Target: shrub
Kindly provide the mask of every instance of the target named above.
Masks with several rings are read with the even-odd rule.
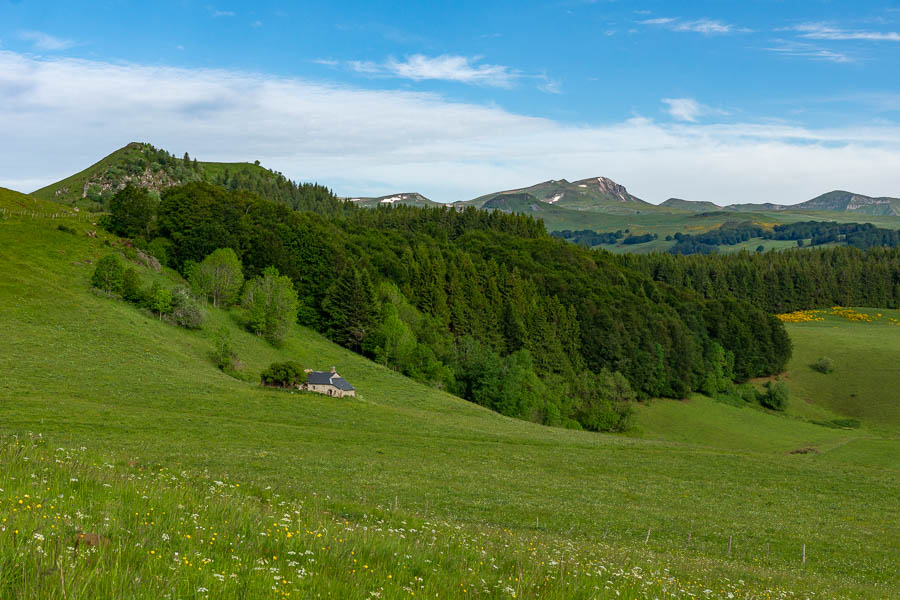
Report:
[[[57,228],[58,230],[62,232],[71,234],[75,234],[77,232],[73,228],[63,224],[59,224]]]
[[[306,374],[302,366],[298,363],[294,361],[285,361],[287,362],[274,363],[267,368],[261,375],[261,385],[279,387],[293,387],[298,386],[306,381]]]
[[[830,358],[826,357],[821,357],[814,362],[813,368],[817,371],[824,374],[828,374],[834,371],[834,363]]]
[[[123,277],[124,273],[123,266],[117,255],[111,254],[99,260],[94,271],[91,282],[93,286],[105,291],[107,295],[121,292],[123,284]]]
[[[196,329],[200,328],[205,316],[198,302],[188,288],[184,287],[177,287],[172,294],[172,317],[175,323],[180,326],[189,329]]]
[[[780,382],[774,384],[770,382],[765,385],[766,391],[760,398],[760,403],[764,406],[773,410],[782,411],[786,408],[789,398],[789,389],[786,383]]]
[[[144,304],[147,299],[147,295],[142,287],[140,277],[136,269],[132,267],[129,267],[123,271],[123,283],[121,293],[124,300],[137,304]]]

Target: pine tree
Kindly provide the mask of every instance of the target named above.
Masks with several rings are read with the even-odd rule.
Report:
[[[329,289],[322,304],[328,319],[326,326],[329,337],[338,343],[354,350],[359,350],[363,340],[375,324],[376,300],[373,286],[366,270],[361,271],[351,265],[343,270]]]

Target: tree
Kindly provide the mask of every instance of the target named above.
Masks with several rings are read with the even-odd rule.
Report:
[[[171,312],[172,308],[172,295],[171,291],[164,287],[158,282],[154,280],[147,298],[148,306],[152,312],[156,312],[161,320],[163,314],[167,314]]]
[[[329,337],[336,342],[356,351],[360,349],[363,341],[374,325],[376,310],[375,292],[366,270],[360,271],[351,264],[340,273],[326,294],[323,304],[324,312],[330,316],[326,326]]]
[[[300,364],[294,361],[285,361],[287,362],[274,363],[261,373],[261,384],[266,386],[285,387],[297,387],[306,382],[307,376],[306,372]]]
[[[290,279],[281,275],[275,267],[267,267],[261,276],[249,282],[245,287],[241,303],[247,312],[248,327],[258,335],[265,337],[271,344],[278,345],[284,340],[291,323],[296,321],[297,307],[298,302],[296,292]]]
[[[118,256],[114,254],[110,254],[99,260],[92,276],[92,285],[102,290],[108,295],[122,292],[124,271],[123,266]]]
[[[185,164],[186,165],[190,163],[191,159],[188,152],[187,151],[184,153],[183,160]]]
[[[598,375],[586,371],[575,380],[575,395],[582,401],[576,412],[577,421],[587,429],[595,431],[623,431],[627,429],[633,412],[633,403],[636,399],[636,395],[625,377],[620,372],[611,372],[605,369]]]
[[[129,184],[114,195],[110,201],[110,217],[108,221],[108,227],[111,233],[123,237],[133,238],[139,235],[149,237],[151,226],[155,217],[157,208],[157,201],[148,190]]]
[[[200,263],[193,266],[187,274],[191,286],[197,294],[211,300],[216,308],[221,304],[228,306],[236,300],[244,281],[243,272],[241,262],[234,251],[230,248],[220,248],[211,253]]]

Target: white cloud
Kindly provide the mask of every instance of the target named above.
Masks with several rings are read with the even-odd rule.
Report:
[[[854,62],[852,58],[844,53],[801,42],[789,41],[780,41],[778,46],[768,47],[764,50],[785,56],[798,57],[840,63],[847,63]]]
[[[669,107],[665,111],[678,121],[696,122],[700,116],[717,115],[726,115],[729,113],[721,109],[715,108],[701,104],[692,98],[663,98],[661,101]]]
[[[212,9],[211,12],[213,17],[219,18],[222,17],[233,17],[237,14],[233,11],[225,10]]]
[[[24,31],[19,33],[19,38],[25,41],[31,42],[35,49],[45,51],[56,51],[68,49],[76,45],[75,41],[59,38],[43,32],[37,31]]]
[[[480,57],[469,57],[454,55],[443,55],[431,57],[416,53],[401,60],[390,58],[382,64],[369,61],[351,61],[347,63],[351,70],[367,75],[393,77],[417,81],[428,80],[452,81],[468,84],[497,87],[509,87],[522,75],[506,66],[479,63]]]
[[[295,179],[324,182],[344,196],[377,195],[412,189],[445,202],[561,177],[572,179],[604,175],[625,184],[635,194],[655,203],[671,196],[722,203],[762,201],[797,202],[831,189],[848,189],[872,195],[900,195],[900,125],[887,123],[871,128],[815,129],[768,123],[699,124],[688,122],[667,125],[643,118],[593,125],[575,125],[510,112],[497,107],[450,101],[438,95],[403,91],[377,91],[235,71],[113,64],[73,59],[41,59],[0,51],[0,129],[5,137],[0,147],[0,185],[29,191],[78,171],[129,141],[147,141],[179,155],[185,151],[204,160],[233,161],[256,160]]]
[[[663,98],[662,102],[668,105],[668,113],[676,119],[683,121],[695,122],[702,112],[701,106],[696,100],[689,98]]]
[[[689,32],[700,33],[705,35],[739,33],[747,33],[752,31],[746,28],[739,28],[727,23],[711,19],[685,20],[678,18],[670,18],[656,18],[643,20],[638,22],[639,24],[646,25],[660,26],[678,32]]]
[[[803,23],[790,29],[801,33],[801,37],[809,39],[830,40],[849,40],[882,41],[900,42],[900,33],[896,32],[884,32],[870,31],[850,30],[834,27],[824,23]]]

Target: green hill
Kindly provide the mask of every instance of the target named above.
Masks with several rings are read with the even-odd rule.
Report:
[[[846,212],[867,215],[885,215],[896,216],[900,215],[900,199],[896,198],[884,197],[875,198],[846,191],[832,191],[802,203],[788,207],[788,210],[812,210]]]
[[[114,152],[82,171],[60,181],[35,191],[32,195],[38,198],[97,211],[106,210],[110,197],[130,183],[158,194],[167,188],[192,182],[203,181],[231,190],[244,190],[253,192],[264,198],[298,208],[328,204],[332,212],[340,211],[340,202],[327,188],[313,184],[296,184],[280,173],[261,167],[258,162],[223,163],[198,161],[187,156],[177,157],[162,149],[158,149],[149,144],[133,142]]]
[[[692,201],[675,198],[670,198],[660,204],[661,206],[673,209],[699,213],[719,211],[723,208],[709,201]]]
[[[0,433],[8,449],[0,452],[1,596],[65,598],[128,594],[135,597],[193,596],[202,588],[223,596],[270,588],[273,567],[295,596],[352,597],[377,592],[389,598],[430,595],[536,598],[627,597],[703,595],[705,589],[742,598],[805,596],[871,598],[896,596],[897,470],[877,459],[878,444],[893,443],[868,431],[836,431],[789,418],[746,411],[766,432],[726,436],[739,419],[719,419],[723,432],[686,439],[640,439],[548,428],[505,417],[413,381],[336,346],[306,328],[293,327],[284,346],[277,349],[239,327],[240,312],[211,309],[201,331],[178,329],[126,303],[91,292],[89,280],[98,259],[122,246],[103,231],[91,238],[84,218],[51,218],[12,211],[29,198],[7,192],[0,196],[0,325],[5,334],[0,360]],[[345,400],[259,388],[254,377],[271,362],[289,358],[316,369],[334,366],[359,390],[358,399]],[[250,381],[235,380],[216,369],[210,358],[216,329],[226,328]],[[75,529],[108,536],[112,547],[55,562],[55,549],[73,544]],[[142,278],[173,286],[181,280],[175,272],[139,267]],[[825,445],[860,439],[853,461],[842,459]],[[824,449],[819,455],[787,454],[786,450],[811,439]],[[43,511],[61,524],[58,529],[41,525]],[[20,442],[30,431],[43,437],[35,445]]]

